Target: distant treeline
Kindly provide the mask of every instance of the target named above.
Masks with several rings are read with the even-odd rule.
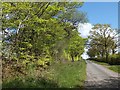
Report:
[[[120,53],[112,55],[109,56],[107,61],[106,62],[106,58],[91,58],[93,57],[87,59],[90,60],[94,60],[95,61],[108,63],[111,65],[120,65]]]

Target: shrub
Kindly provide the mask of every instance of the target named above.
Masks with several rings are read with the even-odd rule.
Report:
[[[115,55],[110,55],[108,61],[109,64],[114,65],[120,65],[120,54],[113,54]]]
[[[120,53],[116,54],[110,55],[109,56],[107,61],[105,57],[101,58],[100,57],[98,58],[90,58],[87,60],[94,60],[95,61],[108,63],[112,65],[120,65]]]

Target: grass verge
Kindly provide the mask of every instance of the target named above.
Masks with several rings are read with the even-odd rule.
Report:
[[[53,71],[50,73],[53,73],[53,77],[51,78],[54,78],[55,82],[57,82],[59,86],[59,87],[70,88],[83,87],[85,79],[86,79],[86,65],[85,61],[81,60],[82,61],[71,62],[61,63],[57,63],[51,66],[49,70],[49,71]]]
[[[120,65],[111,65],[107,63],[103,62],[99,62],[91,60],[94,62],[98,64],[102,65],[115,72],[120,73]]]
[[[32,71],[30,74],[26,75],[27,76],[21,75],[21,76],[16,74],[16,75],[11,77],[7,77],[7,78],[3,80],[3,85],[2,83],[3,88],[78,88],[76,87],[81,88],[79,87],[83,88],[85,79],[86,79],[86,65],[85,61],[81,60],[82,61],[70,62],[61,63],[59,62],[60,63],[55,63],[50,66],[49,66],[47,70],[43,70],[42,73],[40,70],[36,71]]]

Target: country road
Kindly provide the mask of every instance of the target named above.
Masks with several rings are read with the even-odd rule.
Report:
[[[120,80],[118,79],[119,77],[118,73],[116,73],[108,69],[101,65],[99,65],[90,61],[86,61],[87,65],[86,72],[87,70],[87,80],[85,82],[85,86],[86,90],[90,89],[93,90],[93,88],[97,88],[95,90],[98,88],[104,88],[102,89],[109,88],[109,90],[113,88],[119,88],[118,85],[119,87]]]

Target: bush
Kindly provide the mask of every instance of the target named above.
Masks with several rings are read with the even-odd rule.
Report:
[[[108,61],[109,64],[114,65],[120,65],[120,54],[113,54],[115,55],[110,55]]]
[[[103,62],[107,63],[111,65],[120,65],[120,53],[116,54],[110,55],[109,56],[107,61],[105,57],[101,58],[89,58],[89,60],[95,60],[93,61]]]

